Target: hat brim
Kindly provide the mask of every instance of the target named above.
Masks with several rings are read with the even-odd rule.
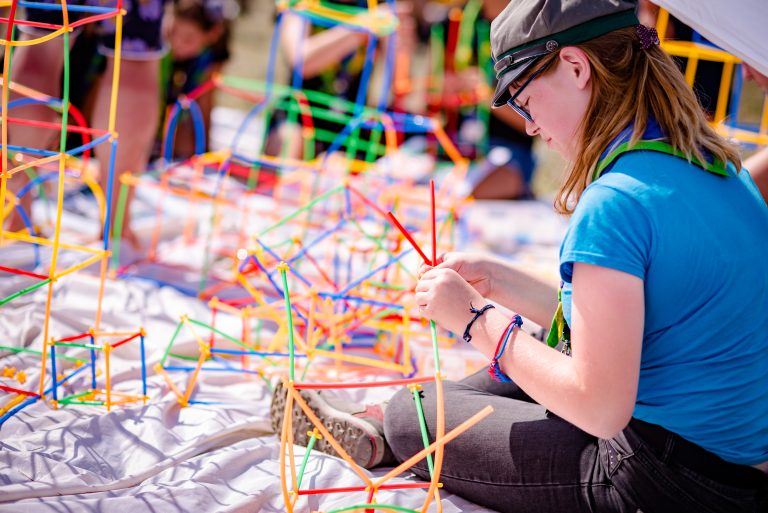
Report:
[[[509,90],[509,88],[516,79],[526,72],[534,63],[539,61],[538,55],[536,58],[532,58],[522,63],[518,66],[502,75],[497,83],[492,102],[492,108],[499,108],[505,106],[511,97]]]

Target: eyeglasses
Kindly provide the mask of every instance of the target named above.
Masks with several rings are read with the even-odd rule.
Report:
[[[546,70],[555,59],[550,59],[546,64],[531,74],[518,89],[505,103],[514,110],[527,121],[533,123],[533,119],[530,113],[524,108],[514,102],[524,89],[538,76]]]

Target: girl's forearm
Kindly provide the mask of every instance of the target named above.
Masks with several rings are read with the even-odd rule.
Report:
[[[543,327],[548,327],[557,306],[557,289],[554,285],[543,280],[526,271],[520,266],[501,261],[496,261],[493,267],[491,280],[492,286],[490,299],[522,315]]]

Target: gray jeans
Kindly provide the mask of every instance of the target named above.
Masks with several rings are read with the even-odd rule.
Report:
[[[444,382],[446,433],[489,403],[495,412],[446,445],[441,477],[445,489],[483,506],[503,512],[563,513],[594,512],[647,513],[768,512],[768,476],[751,467],[728,463],[661,428],[634,420],[616,439],[602,440],[590,435],[545,410],[513,383],[496,383],[483,370],[459,382]],[[398,460],[403,461],[423,448],[414,399],[408,389],[397,393],[388,404],[385,414],[385,436]],[[434,383],[424,385],[423,403],[431,440],[435,431],[435,408]],[[428,479],[427,463],[423,460],[412,469],[420,477]],[[641,424],[658,430],[640,431]]]

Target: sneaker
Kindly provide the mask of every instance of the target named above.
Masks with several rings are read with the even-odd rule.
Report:
[[[394,458],[384,438],[383,420],[384,416],[383,408],[379,405],[360,405],[340,399],[326,392],[302,389],[299,393],[335,439],[356,463],[362,467],[369,469],[381,464],[394,462]],[[309,433],[315,427],[298,404],[294,403],[292,425],[294,443],[303,446],[308,445]],[[288,390],[281,381],[273,392],[270,410],[272,425],[274,432],[280,434],[282,427]],[[339,455],[324,436],[316,441],[314,448],[324,453]]]

